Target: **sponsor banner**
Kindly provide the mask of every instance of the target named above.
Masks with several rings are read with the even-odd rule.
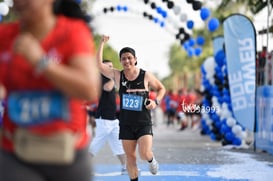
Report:
[[[250,130],[250,131],[254,131],[255,113],[255,81],[256,77],[255,74],[255,70],[256,66],[255,62],[256,56],[256,38],[255,29],[252,23],[248,18],[243,15],[239,14],[233,14],[225,19],[223,24],[224,30],[224,38],[226,55],[230,96],[231,94],[232,108],[233,112],[236,119],[242,126]]]
[[[273,86],[261,86],[257,88],[257,95],[256,117],[257,115],[256,129],[255,138],[257,147],[270,153],[273,154]]]
[[[218,51],[223,49],[224,41],[224,37],[222,36],[216,36],[218,37],[214,37],[213,40],[213,45],[214,57]]]

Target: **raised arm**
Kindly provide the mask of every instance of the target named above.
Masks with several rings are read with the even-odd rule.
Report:
[[[96,57],[98,66],[101,73],[105,76],[112,80],[114,80],[115,84],[118,85],[115,83],[119,82],[120,72],[120,71],[113,68],[111,68],[107,65],[103,63],[103,51],[105,43],[109,40],[109,36],[102,35],[102,37],[98,48]]]

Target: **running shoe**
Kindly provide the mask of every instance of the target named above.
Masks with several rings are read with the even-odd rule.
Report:
[[[121,173],[121,175],[129,174],[128,173],[126,168],[122,168]]]
[[[153,160],[150,164],[149,162],[149,168],[150,172],[154,175],[157,174],[159,168],[159,164],[158,163],[155,159],[154,157]]]

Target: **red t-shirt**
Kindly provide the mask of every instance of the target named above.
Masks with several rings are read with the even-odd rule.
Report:
[[[12,48],[16,37],[19,33],[19,23],[9,23],[5,24],[0,24],[0,82],[6,87],[8,94],[14,91],[49,90],[57,90],[43,75],[37,76],[32,66],[21,56],[14,54]],[[68,64],[71,57],[75,55],[84,54],[88,54],[95,55],[95,48],[92,35],[88,27],[83,21],[62,16],[58,16],[56,25],[52,31],[41,41],[41,45],[49,57],[58,63],[63,64]],[[46,135],[60,131],[69,129],[76,133],[81,133],[81,137],[78,141],[76,147],[81,148],[85,147],[88,143],[90,138],[86,131],[87,120],[86,119],[86,111],[83,107],[83,101],[75,98],[69,98],[69,104],[70,120],[66,121],[58,120],[48,123],[42,125],[32,126],[29,129],[33,132],[44,135]],[[3,130],[4,132],[12,135],[17,126],[11,121],[6,111],[5,111],[3,123]],[[2,147],[6,150],[13,150],[13,144],[10,136],[6,136],[3,134]]]

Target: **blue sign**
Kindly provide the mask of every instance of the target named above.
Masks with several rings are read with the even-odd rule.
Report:
[[[255,140],[256,138],[256,146],[261,149],[269,152],[273,155],[273,86],[261,86],[257,88],[257,99],[256,114],[257,118],[256,127]]]
[[[255,71],[256,67],[256,40],[255,29],[251,21],[246,17],[239,14],[235,14],[230,16],[225,20],[223,24],[224,28],[224,37],[226,56],[228,74],[229,88],[230,96],[231,94],[232,108],[233,112],[236,119],[241,125],[252,131],[254,130],[255,114],[255,97],[256,75]]]
[[[216,37],[213,38],[213,43],[214,57],[216,54],[219,50],[223,50],[224,41],[224,37],[222,36],[218,36]]]

